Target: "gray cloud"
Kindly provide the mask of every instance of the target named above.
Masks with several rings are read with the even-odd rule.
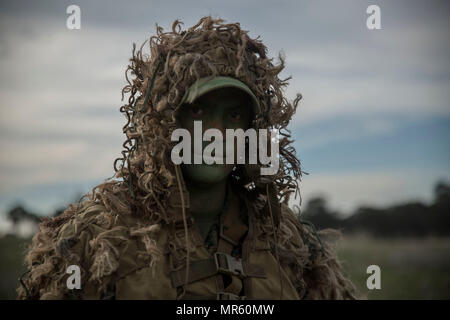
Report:
[[[315,126],[338,116],[360,119],[366,135],[379,134],[387,130],[395,130],[396,122],[385,120],[390,116],[406,115],[413,117],[448,115],[450,96],[450,66],[448,62],[450,43],[448,36],[450,11],[448,2],[398,1],[378,1],[382,11],[382,30],[370,31],[365,27],[367,1],[204,1],[192,3],[153,1],[78,1],[82,11],[82,30],[70,31],[65,28],[65,9],[72,1],[1,2],[0,27],[0,178],[4,185],[0,191],[4,198],[29,186],[73,181],[100,180],[111,175],[113,160],[120,155],[124,119],[119,113],[121,88],[125,83],[124,74],[133,42],[141,43],[155,32],[155,22],[169,30],[174,18],[180,18],[188,27],[204,15],[220,16],[231,22],[238,21],[253,36],[260,36],[269,48],[269,53],[275,57],[280,49],[287,57],[287,67],[282,76],[292,75],[293,79],[287,93],[291,98],[299,91],[305,96],[293,126]],[[351,137],[351,129],[335,129],[338,134],[328,133],[324,127],[324,133],[314,138],[309,145]]]

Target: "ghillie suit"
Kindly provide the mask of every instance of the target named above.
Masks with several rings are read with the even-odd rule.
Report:
[[[267,49],[260,40],[250,38],[238,23],[225,24],[223,20],[205,17],[192,27],[182,32],[178,19],[173,24],[170,33],[157,26],[157,35],[150,38],[150,57],[134,49],[126,75],[128,83],[122,94],[129,94],[128,103],[119,109],[128,118],[123,130],[127,137],[122,155],[114,164],[115,177],[95,187],[84,201],[70,206],[61,216],[42,222],[28,253],[27,260],[30,271],[23,277],[18,298],[41,299],[65,298],[100,299],[196,299],[239,299],[245,297],[249,299],[354,299],[352,284],[342,274],[340,265],[331,247],[325,240],[331,232],[314,232],[313,227],[301,221],[286,205],[290,195],[298,190],[298,182],[301,177],[300,163],[291,144],[290,135],[286,128],[297,107],[300,95],[291,103],[284,98],[283,91],[289,79],[280,79],[278,75],[284,67],[283,57],[279,56],[280,62],[277,66],[266,55]],[[259,167],[238,165],[229,178],[229,194],[220,229],[218,247],[207,251],[189,211],[189,198],[180,169],[171,162],[170,153],[174,145],[169,139],[177,124],[176,113],[188,89],[198,80],[212,76],[228,76],[239,80],[248,86],[259,101],[260,111],[252,122],[252,128],[275,128],[280,130],[280,168],[274,176],[258,176]],[[81,270],[81,290],[67,289],[68,265],[78,265]]]

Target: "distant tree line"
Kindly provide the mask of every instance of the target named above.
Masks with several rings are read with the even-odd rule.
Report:
[[[446,236],[450,235],[450,186],[443,182],[438,182],[434,189],[434,200],[431,205],[427,205],[420,202],[411,202],[392,206],[384,208],[361,207],[352,214],[345,218],[339,212],[329,209],[324,198],[318,197],[310,200],[307,204],[305,209],[301,213],[300,218],[313,223],[318,229],[329,228],[334,228],[342,230],[344,234],[358,233],[363,232],[378,237],[412,237],[435,236]]]
[[[331,228],[339,229],[347,234],[364,232],[373,236],[382,237],[406,237],[429,236],[433,235],[438,236],[450,236],[450,185],[439,181],[434,188],[434,200],[432,204],[428,205],[418,202],[411,202],[384,208],[361,207],[346,218],[342,218],[342,214],[334,210],[329,209],[325,199],[320,197],[313,198],[307,203],[306,207],[301,213],[299,218],[313,223],[318,229]],[[16,226],[23,221],[30,221],[38,224],[43,217],[28,211],[22,205],[16,205],[8,213],[8,219]],[[51,216],[57,216],[65,210],[61,208],[48,215]]]
[[[10,209],[7,213],[7,219],[12,222],[12,228],[11,232],[14,234],[20,224],[24,222],[30,222],[35,224],[39,224],[44,217],[33,212],[29,211],[21,204],[17,204]],[[52,213],[47,216],[55,217],[62,213],[65,210],[62,208],[56,210]]]

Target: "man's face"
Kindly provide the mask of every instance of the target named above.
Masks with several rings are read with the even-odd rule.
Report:
[[[220,130],[225,140],[226,129],[241,129],[245,130],[249,128],[251,119],[250,100],[247,94],[239,89],[231,88],[222,88],[210,92],[200,97],[191,104],[186,104],[182,106],[178,115],[180,127],[188,130],[192,138],[191,142],[193,143],[194,135],[194,121],[202,121],[202,136],[205,131],[212,128]],[[188,182],[198,185],[205,185],[217,183],[227,178],[235,164],[225,164],[225,158],[222,164],[182,164],[183,175]],[[207,141],[202,143],[203,149],[211,142]],[[223,141],[224,148],[227,144]],[[235,145],[235,156],[237,154]]]

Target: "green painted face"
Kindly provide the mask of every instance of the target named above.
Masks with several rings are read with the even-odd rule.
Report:
[[[226,87],[209,92],[200,97],[191,104],[184,104],[179,111],[178,116],[180,127],[189,131],[192,137],[194,137],[194,121],[202,121],[202,135],[207,129],[214,128],[220,130],[225,138],[225,129],[241,129],[245,130],[249,128],[251,119],[251,115],[250,98],[244,91],[230,87]],[[188,183],[206,187],[209,185],[221,182],[229,176],[234,166],[233,164],[182,164],[183,176]],[[211,142],[203,142],[203,150],[207,145]],[[235,145],[235,154],[237,153]]]

